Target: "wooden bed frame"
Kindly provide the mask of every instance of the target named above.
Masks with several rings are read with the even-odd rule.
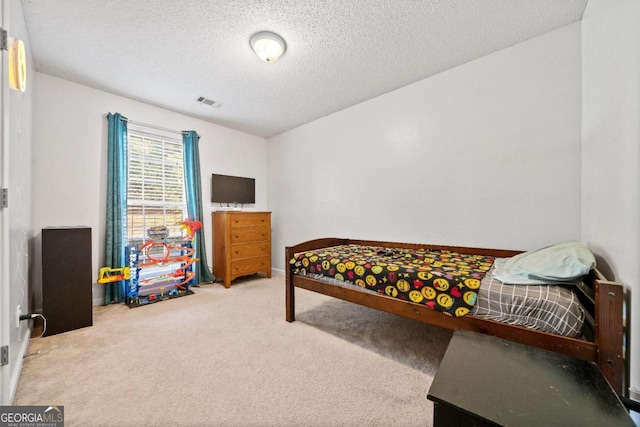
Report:
[[[295,297],[294,292],[297,287],[415,320],[449,329],[466,329],[564,354],[596,363],[619,397],[623,395],[625,367],[624,354],[624,326],[623,319],[624,287],[619,284],[607,281],[598,270],[593,270],[585,280],[585,285],[577,288],[577,294],[586,311],[585,338],[571,338],[472,316],[452,317],[433,310],[424,305],[390,297],[381,294],[359,289],[335,285],[308,277],[293,275],[288,262],[297,253],[333,246],[351,244],[400,248],[447,250],[460,253],[508,257],[516,255],[522,251],[462,247],[346,239],[340,238],[325,238],[304,242],[294,246],[286,247],[285,254],[286,270],[286,321],[291,322],[295,321]]]

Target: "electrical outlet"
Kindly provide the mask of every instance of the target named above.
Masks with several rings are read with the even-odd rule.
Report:
[[[20,318],[22,314],[21,307],[21,305],[18,305],[16,311],[16,328],[19,328],[20,326]]]

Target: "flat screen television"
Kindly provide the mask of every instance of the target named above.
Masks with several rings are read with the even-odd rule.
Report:
[[[237,203],[241,204],[250,203],[255,203],[255,179],[242,177],[224,175],[216,174],[212,174],[211,189],[211,201],[215,203]]]

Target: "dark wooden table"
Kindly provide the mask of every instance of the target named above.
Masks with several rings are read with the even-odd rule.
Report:
[[[635,427],[634,422],[595,364],[552,352],[469,331],[457,330],[453,336],[427,396],[434,404],[434,427],[450,426],[577,426],[581,427],[624,426]]]

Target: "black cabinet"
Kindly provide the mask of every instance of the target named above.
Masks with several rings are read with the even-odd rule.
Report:
[[[456,330],[429,390],[428,399],[434,402],[434,427],[532,426],[578,426],[582,427],[623,426],[635,427],[633,421],[595,363],[469,331]]]
[[[46,330],[44,336],[52,335],[92,325],[92,300],[91,229],[86,227],[66,227],[62,228],[48,228],[42,229],[41,253],[42,269],[42,313],[46,320]]]

